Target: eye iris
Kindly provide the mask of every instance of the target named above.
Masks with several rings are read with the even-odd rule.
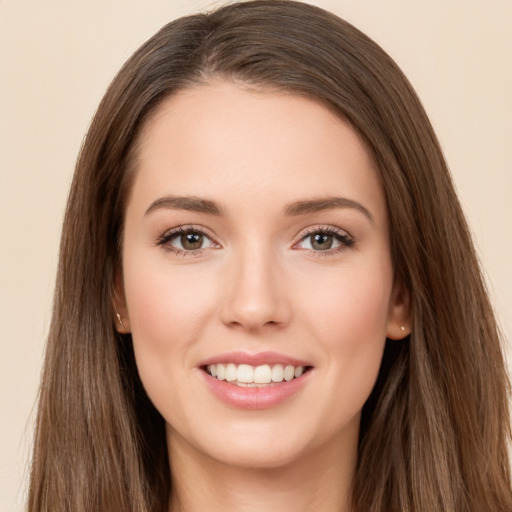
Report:
[[[203,235],[199,233],[186,233],[182,235],[180,240],[183,248],[187,250],[193,250],[201,248],[203,241]]]
[[[312,248],[319,250],[327,250],[331,248],[333,244],[333,236],[325,233],[318,233],[312,236]]]

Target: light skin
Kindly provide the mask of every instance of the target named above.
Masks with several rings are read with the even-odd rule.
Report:
[[[146,124],[141,136],[135,179],[127,205],[121,267],[116,284],[116,308],[122,319],[119,331],[132,333],[138,370],[148,395],[165,420],[173,480],[170,511],[307,511],[340,512],[349,510],[350,492],[357,456],[357,444],[361,410],[375,383],[386,338],[401,339],[409,332],[407,301],[393,277],[386,208],[383,191],[364,145],[348,125],[319,103],[299,96],[249,88],[217,80],[183,91],[164,101]],[[308,370],[297,392],[270,408],[248,409],[224,402],[207,386],[203,361],[231,352],[254,354],[270,351],[307,362]]]

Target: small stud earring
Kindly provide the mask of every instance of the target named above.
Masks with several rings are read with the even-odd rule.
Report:
[[[400,328],[402,332],[405,332],[405,328],[406,327],[402,326]]]
[[[116,314],[118,320],[121,327],[124,327],[124,325],[120,315],[117,310],[115,306],[115,302],[113,301],[114,302],[113,307],[114,305],[114,310]],[[117,301],[120,302],[115,289],[113,286],[112,291]]]

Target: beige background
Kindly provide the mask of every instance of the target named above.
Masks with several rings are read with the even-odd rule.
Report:
[[[61,220],[76,154],[93,112],[111,78],[128,56],[163,24],[177,17],[215,4],[199,0],[128,0],[79,2],[71,0],[0,0],[0,414],[0,510],[19,512],[23,507],[33,416],[45,336],[48,328]],[[510,157],[512,135],[512,0],[320,0],[313,2],[346,18],[379,42],[403,68],[420,95],[442,143],[486,269],[491,292],[506,337],[511,340],[512,282],[512,168]]]

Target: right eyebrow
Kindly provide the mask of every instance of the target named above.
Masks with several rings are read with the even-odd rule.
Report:
[[[193,196],[165,196],[153,201],[145,213],[146,215],[158,209],[174,209],[190,211],[220,216],[225,213],[219,204],[213,201]]]
[[[370,211],[362,204],[354,200],[343,197],[328,197],[315,199],[297,201],[287,206],[285,209],[286,214],[291,216],[302,215],[322,211],[340,208],[352,208],[362,213],[373,223],[375,222],[374,218]]]

